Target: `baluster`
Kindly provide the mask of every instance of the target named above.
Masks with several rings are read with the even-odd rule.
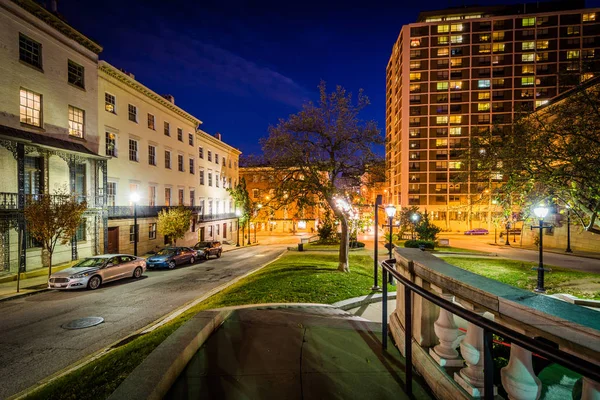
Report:
[[[483,397],[484,393],[484,361],[483,352],[484,346],[483,333],[483,329],[474,324],[469,322],[467,326],[467,333],[460,345],[461,353],[467,365],[466,367],[461,369],[459,373],[454,373],[454,380],[468,393],[473,397]],[[480,315],[483,315],[485,311],[475,310],[471,310]],[[462,304],[467,308],[474,308],[467,304]],[[494,396],[498,389],[494,385]]]
[[[584,377],[583,380],[582,393],[581,400],[600,400],[600,383],[599,383],[588,378]]]
[[[431,356],[440,366],[449,367],[460,367],[464,365],[462,358],[460,358],[456,349],[458,344],[457,340],[459,336],[459,331],[454,319],[454,315],[440,306],[439,311],[439,315],[434,325],[434,331],[438,338],[440,343],[433,348],[430,348],[429,352]],[[454,295],[441,293],[440,296],[453,303]]]
[[[509,362],[507,366],[501,369],[501,378],[502,384],[508,395],[510,400],[535,400],[539,398],[542,386],[541,382],[534,373],[532,365],[532,353],[512,342],[511,346]]]

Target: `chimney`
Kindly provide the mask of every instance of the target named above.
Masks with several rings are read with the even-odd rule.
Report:
[[[214,134],[214,137],[218,139],[220,141],[222,141],[222,137],[221,133],[218,133],[218,132]]]
[[[124,74],[128,76],[133,79],[135,79],[135,75],[132,73],[125,70],[126,69],[119,68],[120,71]]]
[[[167,94],[168,95],[163,95],[163,96],[165,99],[173,104],[175,104],[175,100],[173,95]]]

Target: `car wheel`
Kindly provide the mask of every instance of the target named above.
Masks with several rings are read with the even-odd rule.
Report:
[[[134,270],[133,274],[133,278],[138,279],[142,276],[143,270],[142,272],[142,268],[138,267]]]
[[[204,254],[204,259],[207,260],[209,259],[209,254],[211,253],[207,252],[205,253]]]
[[[219,250],[217,254],[217,258],[220,258],[221,256],[221,250]]]
[[[173,269],[177,266],[176,265],[175,261],[169,261],[168,266],[168,268],[172,270]]]
[[[92,276],[88,282],[88,289],[93,290],[94,290],[100,287],[101,283],[101,278],[98,276]]]
[[[194,264],[196,260],[195,259],[193,256],[190,258],[190,264]]]

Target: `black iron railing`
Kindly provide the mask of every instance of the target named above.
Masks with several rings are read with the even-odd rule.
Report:
[[[198,222],[205,222],[236,218],[237,218],[234,213],[202,215],[202,206],[185,206],[185,208],[190,209],[196,217]],[[107,206],[108,214],[108,219],[133,218],[134,213],[133,206]],[[177,208],[174,206],[144,206],[138,205],[136,210],[137,218],[148,218],[157,217],[159,212],[164,209]]]
[[[436,305],[483,329],[484,346],[483,350],[484,364],[484,399],[494,399],[493,380],[494,374],[492,352],[493,334],[496,334],[514,343],[551,361],[566,367],[573,371],[597,382],[600,382],[600,371],[596,365],[586,360],[561,350],[545,342],[522,334],[457,305],[424,289],[408,279],[395,270],[396,259],[388,259],[381,263],[383,279],[382,320],[382,348],[387,349],[388,324],[387,317],[387,295],[388,273],[392,275],[398,282],[404,286],[404,321],[406,372],[405,392],[410,396],[412,391],[412,291]]]
[[[54,202],[60,202],[68,198],[74,198],[79,202],[87,201],[88,208],[102,207],[103,203],[103,196],[92,196],[78,195],[70,196],[46,194],[25,194],[21,195],[13,192],[0,192],[0,210],[18,210],[20,204],[26,205],[43,198],[48,197]]]

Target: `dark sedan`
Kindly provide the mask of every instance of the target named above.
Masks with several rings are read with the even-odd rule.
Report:
[[[217,258],[221,257],[222,251],[222,246],[220,242],[216,241],[202,241],[195,244],[193,248],[197,253],[197,257],[207,259],[212,255],[216,256]]]
[[[178,265],[187,263],[194,264],[197,257],[196,251],[186,247],[174,247],[172,248],[165,248],[161,250],[153,256],[149,257],[146,261],[147,268],[166,268],[173,269]]]
[[[489,234],[489,231],[487,229],[481,228],[476,228],[464,232],[465,235],[485,235]]]

